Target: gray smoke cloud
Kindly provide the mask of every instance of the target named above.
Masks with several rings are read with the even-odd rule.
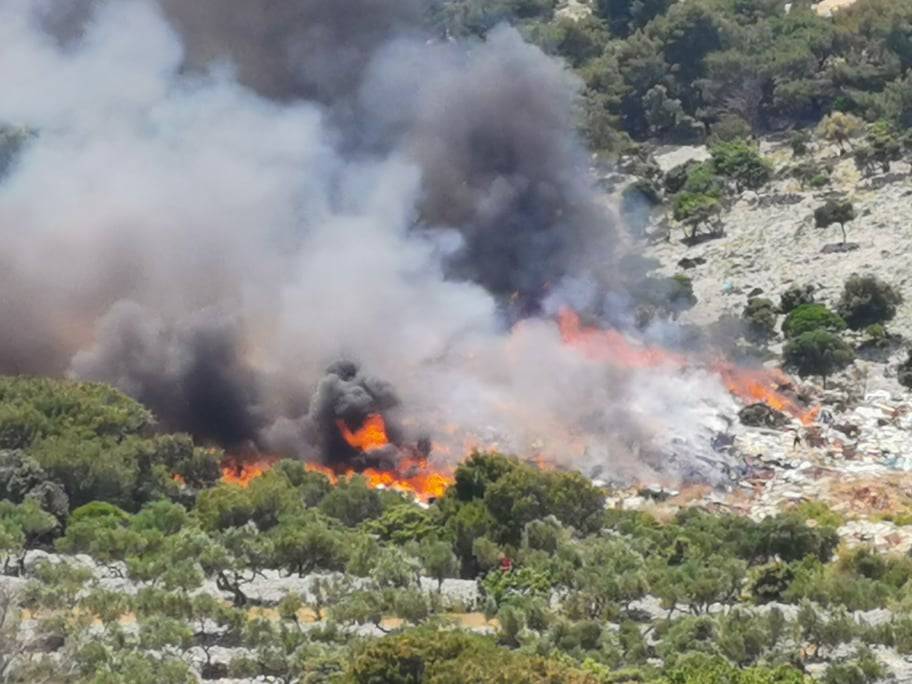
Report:
[[[265,3],[246,0],[159,0],[165,12],[184,39],[186,68],[202,71],[213,63],[228,62],[234,69],[239,82],[268,97],[288,100],[301,98],[328,104],[337,104],[352,98],[360,86],[362,75],[376,52],[394,36],[420,33],[427,3],[422,0],[272,0]]]
[[[596,202],[588,177],[588,161],[575,135],[573,102],[580,86],[559,62],[546,59],[511,30],[495,30],[484,45],[444,44],[429,52],[426,46],[400,40],[385,48],[373,63],[362,94],[362,104],[384,139],[395,139],[422,170],[424,183],[418,209],[423,223],[458,227],[466,245],[450,263],[452,276],[480,283],[499,296],[517,293],[534,307],[549,289],[574,270],[597,278],[604,289],[611,279],[616,236],[608,212]]]
[[[432,457],[458,462],[470,447],[495,447],[631,476],[660,471],[674,478],[695,467],[689,451],[699,449],[704,407],[730,401],[719,385],[695,370],[669,383],[669,369],[622,370],[587,358],[563,342],[553,319],[538,316],[543,303],[556,308],[563,292],[583,290],[594,313],[622,299],[613,219],[592,190],[584,151],[574,132],[575,78],[508,28],[497,28],[484,42],[456,43],[433,40],[422,28],[423,3],[365,0],[252,3],[119,0],[78,3],[28,1],[0,6],[0,77],[8,94],[0,103],[0,124],[33,130],[0,183],[0,224],[5,245],[0,262],[0,371],[60,373],[110,382],[150,405],[167,425],[231,447],[250,445],[328,462],[353,457],[339,441],[338,419],[353,429],[369,413],[382,410],[396,444],[434,444]],[[676,464],[655,458],[675,453]]]

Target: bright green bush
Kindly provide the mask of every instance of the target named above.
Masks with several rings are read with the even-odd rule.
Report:
[[[782,325],[783,334],[788,338],[794,338],[804,333],[819,330],[823,330],[831,332],[839,332],[845,329],[846,323],[839,315],[832,312],[823,305],[819,304],[802,304],[793,309],[788,315]]]
[[[762,157],[756,147],[743,139],[719,143],[711,148],[712,162],[713,169],[716,173],[733,181],[738,192],[748,189],[758,189],[770,181],[772,173],[772,166],[770,162]]]

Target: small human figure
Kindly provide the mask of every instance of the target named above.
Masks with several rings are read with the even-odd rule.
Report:
[[[801,444],[801,440],[800,433],[796,431],[795,434],[793,444],[793,449],[797,449]]]

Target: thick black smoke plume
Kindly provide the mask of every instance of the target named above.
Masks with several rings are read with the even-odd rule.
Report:
[[[247,447],[262,426],[256,411],[256,375],[243,358],[236,321],[212,311],[201,311],[177,328],[164,327],[155,314],[133,303],[121,302],[100,320],[96,330],[96,343],[91,349],[77,353],[72,362],[72,370],[76,375],[101,380],[121,388],[144,403],[156,408],[159,418],[172,428],[204,436],[230,448]]]
[[[284,420],[272,426],[269,436],[270,443],[279,446],[284,453],[308,457],[307,449],[314,450],[324,464],[331,466],[391,467],[398,454],[398,445],[402,444],[402,434],[395,421],[396,409],[401,404],[393,388],[389,383],[362,373],[357,364],[349,361],[340,361],[331,365],[317,385],[306,413],[298,418]],[[366,453],[350,445],[343,437],[342,425],[356,433],[374,413],[384,417],[390,447],[385,449],[373,449]]]
[[[505,26],[480,41],[443,41],[424,25],[427,0],[27,0],[0,4],[0,125],[25,133],[0,185],[0,289],[0,371],[64,373],[111,382],[151,405],[165,424],[232,447],[246,443],[325,460],[350,456],[339,443],[337,419],[355,428],[366,411],[384,411],[398,440],[414,443],[425,434],[457,460],[470,444],[565,455],[568,434],[575,434],[572,458],[594,463],[621,462],[634,435],[639,444],[662,431],[687,432],[695,422],[686,409],[702,378],[683,384],[680,398],[642,373],[610,373],[565,347],[552,320],[537,317],[544,296],[582,286],[595,310],[602,309],[619,283],[612,219],[593,191],[585,152],[574,131],[577,79]],[[512,298],[528,318],[517,325],[503,314]],[[343,365],[324,370],[340,358],[354,359],[365,372]],[[397,391],[368,378],[387,379]]]

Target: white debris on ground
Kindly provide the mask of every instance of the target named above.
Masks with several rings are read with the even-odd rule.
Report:
[[[912,340],[912,275],[908,267],[912,246],[908,236],[908,218],[912,213],[912,167],[906,162],[893,163],[891,172],[863,179],[850,156],[824,144],[812,152],[813,160],[833,166],[831,185],[821,190],[806,190],[782,173],[759,192],[745,192],[722,216],[724,230],[719,238],[688,247],[676,228],[666,241],[667,223],[658,216],[647,234],[653,236],[642,255],[657,261],[656,276],[686,275],[692,282],[698,304],[680,315],[680,322],[704,327],[729,317],[740,317],[749,297],[761,295],[778,303],[780,295],[792,285],[814,285],[816,300],[835,308],[846,279],[853,274],[875,274],[889,281],[907,301],[887,325],[888,331],[905,340]],[[680,486],[676,497],[654,497],[637,488],[612,493],[608,506],[653,510],[667,515],[683,505],[733,511],[759,520],[805,502],[823,502],[847,521],[838,529],[845,545],[870,544],[881,550],[906,553],[912,545],[912,509],[912,395],[896,380],[896,367],[905,357],[904,342],[866,353],[860,350],[855,365],[823,387],[809,382],[794,394],[821,409],[813,424],[805,426],[794,420],[778,429],[735,424],[713,438],[713,447],[729,456],[734,464],[727,483],[714,487]],[[851,197],[859,217],[848,226],[852,250],[838,253],[824,248],[840,241],[838,235],[814,228],[813,210],[834,196]],[[652,157],[663,172],[710,157],[705,146],[656,149]],[[784,138],[763,140],[760,150],[780,167],[792,162],[792,153]],[[845,338],[854,345],[863,342],[863,335],[849,332]],[[771,342],[770,352],[781,355],[783,340]],[[826,0],[818,9],[835,4]]]
[[[846,396],[840,399],[848,405],[840,412],[831,405],[824,406],[816,422],[805,427],[797,421],[781,430],[733,424],[727,440],[731,452],[742,465],[727,485],[715,488],[683,487],[680,492],[654,485],[612,493],[607,502],[608,507],[635,510],[663,509],[667,514],[683,506],[699,506],[738,513],[758,520],[774,515],[804,502],[823,502],[847,521],[837,530],[846,546],[866,544],[885,552],[906,553],[912,550],[912,525],[899,524],[891,519],[903,514],[912,522],[912,435],[912,396],[879,390],[868,393],[852,406]]]

